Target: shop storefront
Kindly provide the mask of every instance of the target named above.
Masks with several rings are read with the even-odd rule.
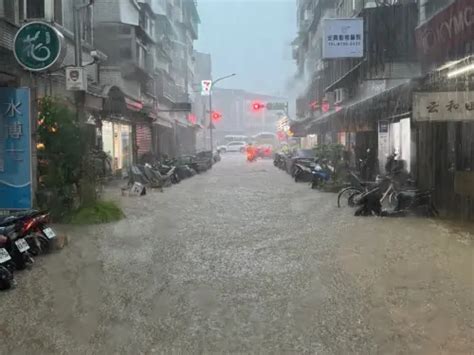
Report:
[[[155,150],[154,153],[159,157],[167,156],[170,157],[174,157],[176,154],[176,150],[175,145],[176,145],[174,129],[173,125],[170,120],[169,114],[160,111],[158,118],[154,121],[152,126],[153,145]]]
[[[367,178],[374,178],[377,172],[383,172],[387,156],[395,151],[399,154],[397,158],[405,160],[409,171],[414,164],[413,153],[413,135],[410,122],[412,93],[417,83],[407,82],[386,90],[379,94],[345,107],[337,111],[327,113],[315,119],[296,123],[291,126],[292,131],[301,136],[303,132],[307,134],[318,134],[318,143],[327,144],[336,143],[344,145],[347,149],[353,151],[356,161],[367,160],[370,167]]]
[[[393,119],[393,117],[378,121],[378,153],[379,171],[383,172],[388,156],[394,154],[398,160],[403,160],[405,164],[405,168],[410,172],[415,168],[411,165],[414,163],[415,141],[414,132],[411,127],[411,113],[409,112]]]
[[[434,189],[435,204],[445,214],[468,220],[474,220],[474,80],[474,5],[471,0],[456,0],[416,28],[416,35],[419,54],[427,74],[413,98],[413,118],[416,130],[417,149],[417,181],[421,187]]]
[[[102,150],[112,158],[112,170],[117,173],[121,172],[124,176],[130,167],[136,159],[137,149],[134,138],[136,134],[136,127],[133,126],[137,120],[137,116],[143,107],[142,103],[125,96],[119,87],[108,87],[106,91],[107,98],[104,103],[104,107],[103,116],[101,124],[102,140]]]
[[[123,171],[128,171],[128,169],[132,163],[132,129],[131,125],[124,122],[103,120],[102,123],[102,133],[103,151],[111,157],[112,161],[112,168],[114,172]]]

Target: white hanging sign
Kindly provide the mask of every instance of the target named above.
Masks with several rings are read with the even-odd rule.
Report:
[[[201,83],[201,95],[204,96],[209,96],[211,91],[212,85],[212,80],[202,80]]]
[[[84,68],[80,67],[66,67],[66,89],[70,91],[87,91],[87,75]]]
[[[346,58],[360,58],[364,56],[363,50],[364,48],[364,24],[362,18],[352,18],[348,19],[325,19],[323,23],[323,59]]]

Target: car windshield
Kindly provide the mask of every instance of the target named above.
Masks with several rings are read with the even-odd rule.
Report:
[[[320,354],[325,355],[474,354],[474,0],[0,0],[0,355],[114,354]]]

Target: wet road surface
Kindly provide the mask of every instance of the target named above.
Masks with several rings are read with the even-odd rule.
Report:
[[[128,218],[118,223],[84,228],[65,228],[71,237],[70,245],[61,252],[38,259],[32,270],[17,274],[18,288],[0,295],[0,354],[70,354],[241,353],[395,354],[470,354],[474,348],[474,262],[471,236],[464,232],[453,233],[441,224],[430,220],[410,219],[357,218],[335,207],[336,195],[313,191],[305,184],[295,184],[289,176],[264,160],[248,165],[241,154],[227,154],[212,170],[159,193],[154,191],[141,198],[121,197],[118,188],[109,193],[122,204]]]

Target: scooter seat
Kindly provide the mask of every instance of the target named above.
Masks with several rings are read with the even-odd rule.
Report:
[[[5,235],[5,236],[10,234],[11,232],[15,230],[16,227],[13,223],[12,225],[4,226],[0,227],[0,235]]]

